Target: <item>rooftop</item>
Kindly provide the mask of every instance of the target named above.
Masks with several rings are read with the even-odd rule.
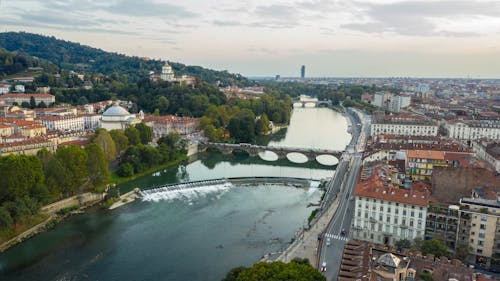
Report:
[[[109,108],[103,113],[103,116],[127,116],[131,114],[123,107],[116,105],[114,105]]]

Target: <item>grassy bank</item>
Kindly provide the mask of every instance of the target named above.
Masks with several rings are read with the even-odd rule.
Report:
[[[184,155],[182,157],[174,161],[171,161],[165,164],[153,167],[142,172],[129,177],[121,177],[115,172],[114,171],[111,175],[110,182],[113,183],[120,184],[128,182],[155,172],[177,165],[183,162],[188,160],[188,156]]]
[[[23,222],[22,224],[18,224],[11,228],[5,229],[1,229],[0,232],[0,244],[2,244],[11,239],[26,231],[31,228],[39,224],[45,220],[51,215],[49,214],[37,214],[39,215],[27,217]]]

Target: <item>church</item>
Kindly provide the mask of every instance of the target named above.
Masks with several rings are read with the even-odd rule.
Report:
[[[141,122],[141,117],[137,118],[135,114],[130,114],[126,109],[118,105],[114,105],[109,108],[102,114],[101,121],[101,127],[109,131],[110,130],[118,129],[119,130],[124,130],[128,127],[136,124]],[[143,116],[143,113],[141,111],[140,116]]]
[[[150,78],[154,81],[161,79],[161,80],[170,82],[177,83],[194,86],[196,83],[196,78],[192,76],[186,75],[176,76],[171,66],[167,63],[165,63],[160,74],[159,75],[152,72],[150,74]]]

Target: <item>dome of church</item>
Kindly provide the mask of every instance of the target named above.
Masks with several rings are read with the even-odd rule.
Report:
[[[116,105],[114,105],[107,109],[103,114],[103,116],[127,116],[131,114],[127,111],[127,110],[120,106]]]

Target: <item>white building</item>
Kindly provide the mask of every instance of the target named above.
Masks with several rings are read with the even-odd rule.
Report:
[[[37,119],[45,126],[48,131],[82,131],[85,129],[83,116],[42,116]]]
[[[434,121],[428,120],[420,120],[408,118],[400,118],[397,116],[389,116],[386,118],[379,118],[378,120],[374,119],[371,125],[371,136],[377,136],[381,134],[385,134],[407,136],[438,136],[438,125]]]
[[[167,63],[164,63],[166,64],[162,67],[162,71],[159,76],[153,73],[150,73],[151,79],[155,80],[159,78],[164,81],[179,83],[189,85],[193,85],[197,82],[195,77],[186,75],[176,76],[171,66]]]
[[[136,118],[135,114],[130,114],[127,110],[120,106],[114,105],[109,108],[102,114],[101,121],[101,128],[108,130],[118,129],[119,130],[124,130],[128,127],[136,124],[140,122],[140,119]]]
[[[493,142],[483,141],[473,141],[473,148],[475,152],[477,157],[481,159],[490,165],[498,173],[500,173],[500,142]]]
[[[461,120],[463,121],[450,122],[446,124],[448,135],[451,138],[470,141],[485,138],[491,140],[500,140],[500,121],[494,120]]]
[[[89,129],[94,130],[101,127],[101,116],[97,114],[85,114],[87,115],[83,115],[84,119],[84,125],[85,129]]]
[[[29,103],[32,96],[34,99],[36,104],[38,105],[42,102],[44,102],[47,106],[55,102],[55,97],[54,95],[46,94],[32,93],[34,94],[20,94],[8,93],[10,94],[5,94],[1,96],[0,95],[0,100],[3,100],[5,103],[5,105],[12,105],[16,102],[19,106],[20,105],[24,102],[25,102]]]
[[[430,195],[430,192],[426,190],[411,190],[401,189],[394,185],[388,182],[390,174],[384,174],[382,166],[380,166],[373,170],[373,174],[368,179],[360,181],[356,186],[355,193],[355,208],[353,234],[353,238],[380,244],[393,245],[399,240],[406,239],[411,241],[417,238],[424,238],[428,203]]]

